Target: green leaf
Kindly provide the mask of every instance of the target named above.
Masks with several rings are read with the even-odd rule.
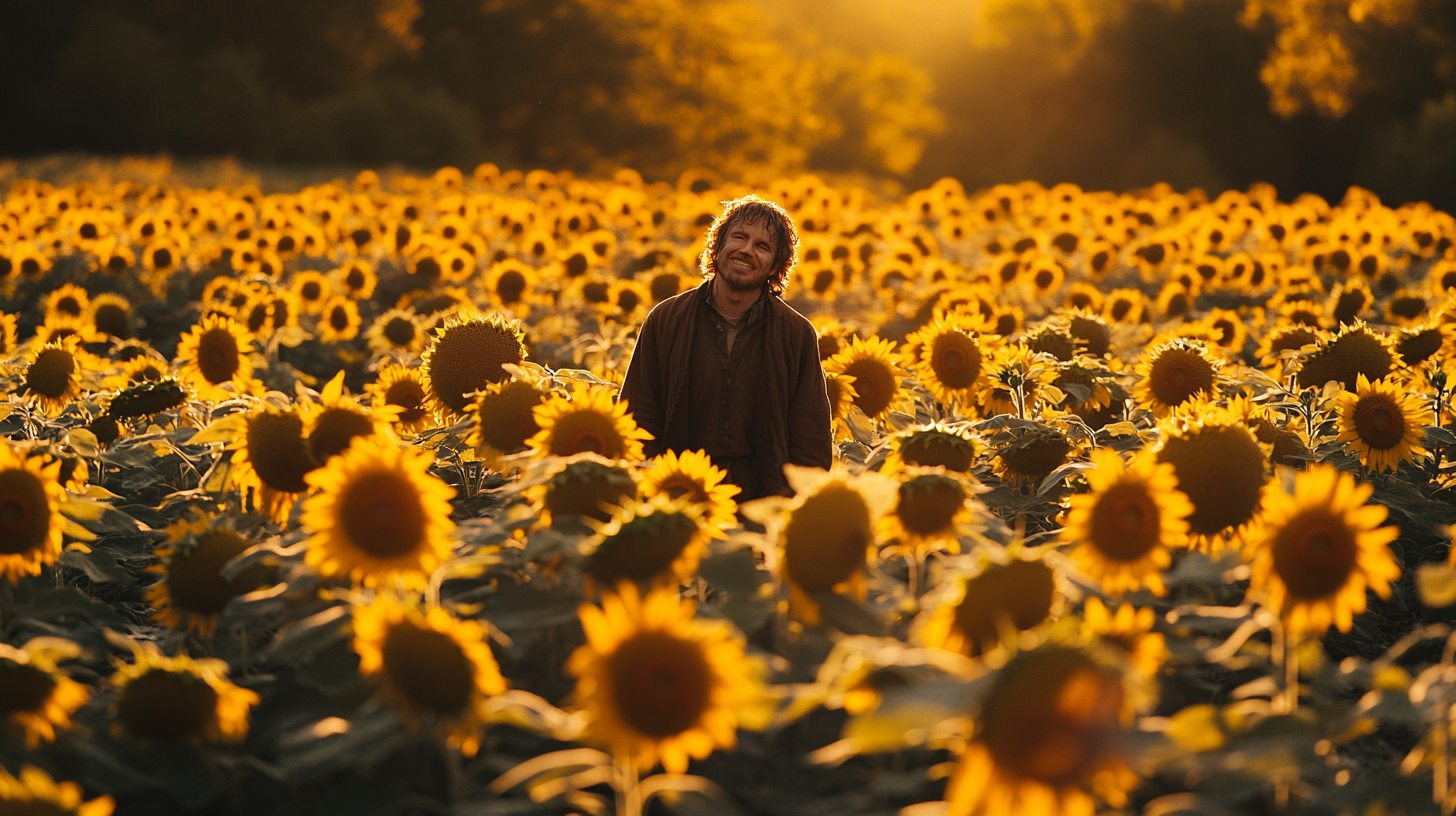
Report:
[[[129,587],[136,582],[136,577],[118,563],[112,552],[106,549],[98,548],[88,553],[77,550],[68,550],[62,553],[59,563],[63,566],[81,570],[93,581],[99,583],[114,583]]]

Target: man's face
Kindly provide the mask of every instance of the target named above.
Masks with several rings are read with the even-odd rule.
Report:
[[[743,291],[750,291],[762,288],[772,273],[775,250],[775,238],[765,222],[751,222],[741,219],[727,226],[727,234],[721,238],[719,251],[715,258],[716,275],[731,288]]]

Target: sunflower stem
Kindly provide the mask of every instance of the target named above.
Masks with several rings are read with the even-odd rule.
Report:
[[[1299,662],[1297,652],[1298,640],[1295,634],[1288,631],[1281,620],[1278,626],[1278,632],[1281,637],[1282,645],[1282,659],[1285,677],[1284,700],[1283,709],[1285,713],[1293,713],[1298,710],[1299,702]]]
[[[635,760],[631,755],[615,754],[614,759],[614,770],[616,799],[617,803],[616,816],[643,816],[643,802],[639,782],[639,775]]]

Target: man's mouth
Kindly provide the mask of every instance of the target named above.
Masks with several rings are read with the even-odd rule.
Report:
[[[730,262],[742,268],[747,269],[753,269],[753,266],[749,263],[741,259],[735,258]]]

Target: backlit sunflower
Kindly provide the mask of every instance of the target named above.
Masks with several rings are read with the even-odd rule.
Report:
[[[571,655],[566,671],[578,678],[574,698],[587,714],[586,740],[632,761],[642,773],[661,763],[667,773],[684,774],[691,758],[704,759],[717,748],[736,748],[736,728],[763,725],[747,721],[754,704],[764,695],[760,662],[746,655],[743,644],[726,621],[695,620],[692,606],[680,603],[676,586],[650,592],[644,599],[630,582],[603,596],[600,608],[586,603],[578,609],[587,642]]]
[[[840,351],[824,362],[824,368],[827,374],[853,377],[855,395],[852,403],[872,419],[879,419],[893,410],[903,408],[908,402],[908,397],[900,382],[901,369],[896,363],[895,342],[873,336],[866,341],[856,336],[851,338]]]
[[[55,730],[72,728],[71,715],[89,700],[89,693],[86,687],[70,678],[57,664],[62,661],[79,657],[83,652],[78,645],[68,640],[52,637],[35,637],[19,648],[0,643],[0,712],[10,724],[23,730],[26,747],[34,750],[44,742],[55,742]]]
[[[344,373],[342,369],[321,391],[317,402],[305,399],[298,402],[297,410],[303,422],[303,437],[313,467],[320,467],[350,447],[356,439],[387,435],[389,410],[381,406],[376,409],[366,409],[350,396],[344,393],[343,384]]]
[[[649,461],[649,466],[641,476],[640,491],[643,496],[665,495],[670,498],[689,501],[698,507],[708,524],[718,529],[735,526],[737,505],[733,497],[742,491],[737,485],[722,483],[727,475],[725,471],[713,465],[709,456],[702,450],[678,452],[668,451]]]
[[[350,340],[357,336],[361,321],[357,306],[353,300],[337,294],[325,304],[319,317],[318,327],[321,343],[332,344]]]
[[[1169,655],[1165,636],[1152,630],[1159,617],[1156,610],[1150,606],[1138,608],[1129,603],[1121,603],[1115,612],[1110,611],[1100,598],[1092,596],[1085,600],[1081,633],[1084,639],[1115,649],[1122,653],[1131,669],[1149,678],[1158,673]]]
[[[218,615],[231,599],[265,586],[272,571],[266,566],[253,566],[229,578],[224,577],[222,570],[227,563],[250,548],[254,542],[234,529],[224,518],[205,515],[189,521],[185,519],[172,523],[166,530],[167,538],[156,551],[158,562],[146,570],[161,577],[145,595],[154,608],[153,621],[162,626],[175,627],[184,626],[202,636],[210,636],[215,629]]]
[[[392,580],[410,588],[423,588],[434,569],[452,556],[454,523],[450,519],[450,503],[456,491],[428,471],[434,458],[429,452],[402,448],[389,441],[372,438],[359,440],[325,466],[307,475],[307,485],[317,492],[304,503],[301,524],[310,533],[305,561],[327,578],[346,577],[371,588]]]
[[[320,272],[312,270],[296,272],[292,277],[290,287],[303,313],[314,315],[319,314],[330,297],[332,287],[327,276]]]
[[[1171,409],[1181,405],[1201,394],[1210,397],[1217,395],[1217,382],[1222,363],[1210,353],[1203,341],[1187,338],[1175,338],[1145,353],[1137,368],[1139,380],[1134,389],[1134,395],[1140,405],[1160,417],[1166,416]]]
[[[1229,410],[1200,402],[1186,413],[1170,417],[1161,427],[1162,441],[1156,452],[1157,462],[1173,465],[1178,487],[1193,505],[1193,511],[1187,517],[1190,542],[1217,557],[1226,542],[1237,540],[1256,522],[1269,476],[1269,462],[1265,449],[1242,418]]]
[[[31,816],[111,816],[115,807],[114,798],[108,795],[83,802],[83,789],[75,782],[57,782],[43,770],[27,764],[21,769],[18,777],[10,775],[4,768],[0,768],[0,811]]]
[[[317,467],[309,453],[303,420],[296,409],[280,410],[262,406],[241,417],[237,434],[227,449],[232,451],[233,477],[245,495],[251,493],[256,507],[271,519],[281,523],[287,520],[295,503],[309,489],[305,477]]]
[[[65,337],[49,342],[27,355],[23,370],[23,390],[26,399],[47,415],[55,416],[82,395],[82,374],[84,370],[95,370],[94,358],[81,350],[79,337]]]
[[[973,403],[975,393],[983,383],[988,354],[1000,345],[1000,338],[995,335],[980,335],[981,322],[962,315],[937,318],[918,333],[920,353],[913,363],[921,381],[938,401],[948,404],[955,402],[969,405]]]
[[[987,418],[1005,414],[1027,419],[1033,418],[1044,404],[1061,399],[1052,400],[1057,369],[1056,360],[1049,355],[1037,353],[1022,344],[1007,347],[992,358],[987,367],[984,384],[979,399],[980,412]]]
[[[534,410],[550,397],[549,392],[529,382],[515,378],[488,386],[476,397],[473,405],[474,423],[466,442],[474,448],[478,457],[490,467],[497,467],[501,457],[523,452],[529,448],[529,441],[541,431]]]
[[[881,536],[886,539],[898,539],[902,545],[920,553],[942,548],[954,553],[960,553],[959,533],[961,526],[972,520],[972,492],[965,477],[944,468],[911,468],[901,473],[895,509],[881,518]]]
[[[535,291],[539,284],[538,275],[532,267],[515,259],[507,258],[493,265],[485,278],[485,290],[490,297],[492,306],[507,310],[519,317],[525,317],[529,315]]]
[[[1305,350],[1312,353],[1321,341],[1321,333],[1318,329],[1295,323],[1281,323],[1268,328],[1260,339],[1257,354],[1261,366],[1270,370],[1278,370],[1281,366],[1284,353]]]
[[[489,384],[503,381],[511,375],[501,366],[507,364],[518,365],[524,361],[526,354],[521,327],[494,314],[489,315],[467,312],[450,316],[431,338],[423,357],[422,367],[428,378],[431,409],[441,418],[462,416],[469,407],[469,394],[483,389]]]
[[[113,706],[113,732],[156,742],[239,742],[248,734],[250,708],[261,701],[257,693],[236,686],[227,679],[228,663],[215,659],[194,659],[185,654],[167,658],[152,643],[132,643],[134,663],[120,664],[110,683],[117,693]]]
[[[1060,615],[1063,603],[1056,573],[1043,559],[1013,556],[1004,564],[983,558],[980,573],[955,583],[946,591],[937,607],[926,617],[919,638],[927,646],[975,657],[1001,646],[1006,639],[1037,628]]]
[[[424,346],[427,336],[418,318],[412,310],[395,308],[385,312],[375,319],[365,336],[372,351],[378,353],[417,354]]]
[[[79,318],[85,313],[90,304],[90,297],[84,289],[71,283],[65,283],[46,294],[41,302],[42,312],[48,316],[52,313],[58,313],[74,318]]]
[[[334,272],[334,278],[338,286],[352,297],[359,300],[365,300],[371,297],[377,283],[377,278],[373,265],[369,262],[361,258],[355,258]]]
[[[95,333],[119,340],[126,340],[132,337],[134,330],[134,321],[132,305],[124,297],[111,293],[102,293],[92,301],[87,311],[87,319]]]
[[[1059,429],[1050,425],[1039,424],[1031,427],[1021,427],[1009,429],[997,437],[1002,440],[994,448],[993,470],[1002,480],[1015,484],[1033,484],[1040,481],[1070,460],[1076,449],[1071,439]]]
[[[508,686],[489,647],[485,628],[474,621],[457,619],[439,606],[422,610],[382,592],[367,606],[356,606],[353,611],[353,646],[359,657],[360,674],[379,677],[378,695],[400,708],[411,728],[417,728],[423,715],[432,715],[450,747],[458,748],[468,758],[479,750],[485,697],[503,694]]]
[[[857,394],[853,386],[853,377],[843,375],[826,373],[825,379],[827,396],[831,410],[832,423],[836,442],[853,438],[846,419],[848,412]]]
[[[24,575],[38,575],[43,567],[55,563],[62,553],[63,532],[68,528],[68,522],[60,513],[67,498],[58,478],[62,463],[58,460],[48,463],[43,455],[28,453],[5,442],[0,442],[0,574],[7,575],[13,585]]]
[[[1092,451],[1092,467],[1084,472],[1090,492],[1071,497],[1066,525],[1061,539],[1073,548],[1070,556],[1084,574],[1101,582],[1103,592],[1118,594],[1146,587],[1158,596],[1166,593],[1161,571],[1172,563],[1168,549],[1184,545],[1187,528],[1186,518],[1193,508],[1184,494],[1177,489],[1177,478],[1171,465],[1154,461],[1151,451],[1141,452],[1126,466],[1120,454],[1106,447]]]
[[[1100,799],[1115,808],[1124,806],[1140,779],[1123,761],[1119,744],[1122,728],[1129,715],[1122,677],[1086,651],[1060,646],[1046,646],[1017,655],[999,672],[981,703],[977,732],[960,759],[946,790],[947,816],[994,814],[998,816],[1092,816]]]
[[[1354,477],[1325,463],[1295,475],[1293,494],[1280,490],[1271,491],[1266,499],[1267,515],[1264,532],[1253,546],[1251,594],[1262,596],[1265,603],[1282,617],[1291,633],[1307,631],[1322,635],[1332,624],[1342,632],[1351,630],[1353,616],[1365,611],[1367,587],[1383,598],[1390,597],[1390,583],[1400,578],[1401,570],[1387,545],[1401,535],[1398,526],[1381,526],[1389,514],[1385,506],[1368,502],[1375,488],[1371,483],[1358,484]]]
[[[569,398],[556,396],[533,408],[534,417],[541,430],[527,441],[537,457],[556,456],[566,457],[582,453],[592,453],[611,459],[639,461],[643,458],[643,441],[653,437],[637,426],[624,402],[614,402],[612,390],[602,387],[593,387],[580,383],[573,383]]]
[[[886,442],[889,452],[880,472],[891,477],[908,467],[941,467],[956,473],[970,473],[980,450],[970,432],[962,428],[940,423],[933,423],[929,425],[911,428],[894,435]]]
[[[405,367],[396,363],[389,365],[380,371],[376,380],[365,387],[373,406],[394,410],[393,426],[398,431],[406,434],[415,433],[435,425],[436,420],[427,407],[427,386],[421,369]]]
[[[1329,380],[1339,381],[1347,391],[1355,391],[1358,377],[1362,375],[1371,380],[1383,379],[1393,371],[1396,365],[1395,351],[1389,338],[1375,332],[1362,321],[1357,320],[1344,328],[1336,336],[1321,343],[1320,347],[1303,361],[1298,373],[1297,382],[1300,388],[1321,387]]]
[[[586,557],[581,568],[590,585],[599,588],[611,588],[626,580],[644,587],[649,584],[666,583],[674,585],[691,581],[696,572],[708,539],[721,533],[714,527],[706,525],[700,507],[686,499],[673,499],[660,493],[642,501],[623,503],[585,544]]]
[[[820,623],[819,603],[813,597],[821,593],[847,593],[862,599],[867,591],[864,570],[875,550],[877,521],[896,505],[897,484],[873,472],[854,477],[840,465],[829,471],[785,465],[785,473],[796,496],[777,532],[781,556],[780,571],[790,590],[790,608],[795,617],[812,626]]]
[[[543,525],[550,526],[563,519],[578,517],[604,523],[610,519],[618,506],[638,500],[639,491],[636,471],[608,461],[593,454],[581,454],[567,460],[537,484],[527,488],[525,495],[539,515]]]
[[[185,381],[193,387],[198,399],[214,400],[218,401],[253,392],[256,387],[250,355],[254,336],[241,325],[223,315],[209,315],[182,337],[178,345],[176,362]]]
[[[1375,472],[1394,471],[1402,461],[1413,461],[1428,454],[1423,445],[1425,426],[1434,424],[1436,418],[1422,396],[1410,393],[1395,379],[1368,380],[1364,374],[1358,374],[1355,393],[1343,392],[1336,398],[1340,431],[1338,441],[1350,444],[1364,466]]]

